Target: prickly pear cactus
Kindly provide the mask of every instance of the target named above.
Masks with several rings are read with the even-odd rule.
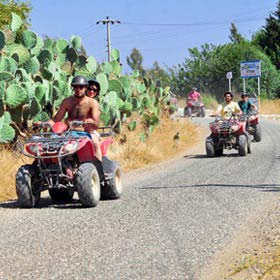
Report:
[[[111,124],[113,120],[120,125],[125,122],[130,130],[134,130],[136,126],[136,121],[129,119],[133,112],[139,115],[138,119],[142,119],[145,126],[151,132],[159,122],[161,107],[169,101],[169,88],[162,89],[149,77],[142,79],[137,70],[133,71],[131,75],[122,75],[122,68],[120,62],[120,52],[116,49],[111,50],[111,62],[98,63],[93,56],[86,56],[81,53],[82,45],[82,39],[77,36],[71,36],[70,40],[60,39],[56,40],[49,38],[45,40],[30,30],[25,30],[20,17],[12,12],[12,21],[10,26],[0,31],[0,143],[14,139],[14,130],[10,125],[11,119],[19,124],[24,120],[45,120],[51,117],[53,112],[58,108],[64,98],[72,95],[71,82],[74,75],[82,75],[89,79],[96,79],[100,84],[101,88],[99,98],[101,110],[101,119],[104,124]]]

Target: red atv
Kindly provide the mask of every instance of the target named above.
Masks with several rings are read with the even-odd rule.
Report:
[[[229,119],[223,119],[216,118],[216,120],[210,124],[211,135],[206,138],[206,152],[208,157],[221,156],[224,149],[233,149],[233,148],[238,150],[240,156],[244,156],[248,153],[251,153],[251,141],[249,133],[246,130],[246,120],[241,117],[232,117]]]
[[[82,131],[76,131],[73,129],[86,124],[85,122],[77,121],[71,121],[69,128],[63,123],[57,122],[52,127],[43,123],[38,129],[39,132],[23,143],[22,154],[35,159],[32,164],[24,165],[19,168],[16,177],[16,189],[19,205],[23,207],[33,207],[37,205],[40,199],[41,192],[47,190],[53,201],[68,201],[72,199],[75,191],[77,191],[80,201],[83,206],[91,207],[96,206],[100,199],[115,199],[119,198],[122,192],[121,175],[121,171],[118,163],[109,159],[106,155],[108,146],[113,142],[111,137],[106,138],[101,142],[102,158],[102,163],[95,158],[95,149],[89,133]],[[111,131],[105,132],[108,127],[103,127],[101,135],[103,137],[112,135]],[[46,131],[50,128],[50,133]]]
[[[188,99],[186,105],[186,107],[184,109],[184,116],[192,117],[192,114],[196,114],[197,117],[205,117],[206,113],[206,110],[204,104],[202,100],[198,100]]]
[[[250,109],[249,114],[245,115],[245,116],[247,123],[247,130],[253,137],[255,142],[260,142],[262,137],[261,132],[261,124],[259,123],[259,119],[257,111],[253,110],[251,110]]]

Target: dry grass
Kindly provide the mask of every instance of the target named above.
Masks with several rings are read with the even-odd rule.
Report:
[[[15,176],[17,171],[20,166],[26,163],[30,162],[30,160],[17,153],[11,151],[10,147],[6,147],[0,146],[0,167],[1,165],[0,174],[0,201],[11,199],[13,199],[16,197],[15,186]]]
[[[269,280],[273,280],[280,279],[280,243],[274,245],[274,250],[269,250],[268,252],[264,252],[257,256],[249,256],[244,259],[242,263],[233,268],[233,272],[230,274],[228,279],[246,279]]]
[[[165,160],[177,154],[191,146],[194,145],[197,135],[197,131],[194,125],[186,119],[180,119],[176,120],[164,119],[160,125],[156,127],[154,131],[144,142],[140,140],[139,134],[143,131],[139,129],[133,132],[124,131],[117,139],[116,143],[111,146],[111,150],[109,152],[110,157],[119,161],[123,170],[127,171],[133,169],[142,167],[147,165]],[[179,132],[179,139],[175,136]]]
[[[261,100],[260,107],[260,113],[265,114],[280,114],[280,100],[278,99],[276,100]]]
[[[139,134],[141,130],[130,132],[124,129],[123,133],[117,137],[115,142],[111,147],[109,153],[110,157],[119,161],[124,171],[126,171],[141,167],[167,159],[189,147],[195,142],[196,136],[196,127],[187,120],[173,120],[165,119],[155,130],[145,142],[141,142],[140,139]],[[14,153],[11,148],[0,146],[0,179],[0,201],[12,199],[16,199],[15,186],[15,176],[17,171],[20,166],[27,163],[31,163],[31,159],[25,157],[18,153]],[[174,135],[179,131],[179,139],[173,140]]]

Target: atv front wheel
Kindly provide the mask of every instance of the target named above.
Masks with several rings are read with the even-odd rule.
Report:
[[[25,207],[30,208],[35,206],[39,203],[40,197],[40,192],[34,194],[34,190],[32,188],[32,174],[36,174],[36,171],[34,166],[30,165],[24,165],[19,168],[17,173],[16,176],[16,191],[18,199],[18,202],[21,207]]]
[[[93,207],[97,205],[100,199],[100,181],[97,169],[96,168],[92,163],[82,163],[79,168],[77,173],[76,180],[76,185],[79,198],[83,206],[89,207]]]
[[[190,117],[192,116],[192,108],[191,107],[187,107],[187,116]]]
[[[205,145],[206,145],[206,153],[208,157],[214,157],[215,155],[215,150],[214,143],[211,137],[207,137]]]
[[[121,196],[122,190],[121,174],[121,170],[119,166],[116,162],[112,161],[111,162],[111,172],[106,175],[110,177],[109,178],[108,181],[105,183],[101,190],[101,195],[102,199],[117,199]],[[103,169],[106,170],[106,168]]]
[[[74,194],[74,190],[72,189],[61,188],[63,189],[50,188],[52,189],[49,189],[49,194],[53,202],[61,201],[65,202],[66,201],[71,201],[71,198],[72,200]]]
[[[240,134],[238,140],[239,144],[239,155],[241,156],[245,156],[247,152],[248,146],[248,140],[246,136],[247,135],[242,134],[241,136]]]

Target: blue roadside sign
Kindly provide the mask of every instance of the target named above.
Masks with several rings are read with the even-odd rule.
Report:
[[[250,61],[240,62],[241,76],[243,78],[253,78],[260,77],[261,75],[261,60],[254,60]]]

